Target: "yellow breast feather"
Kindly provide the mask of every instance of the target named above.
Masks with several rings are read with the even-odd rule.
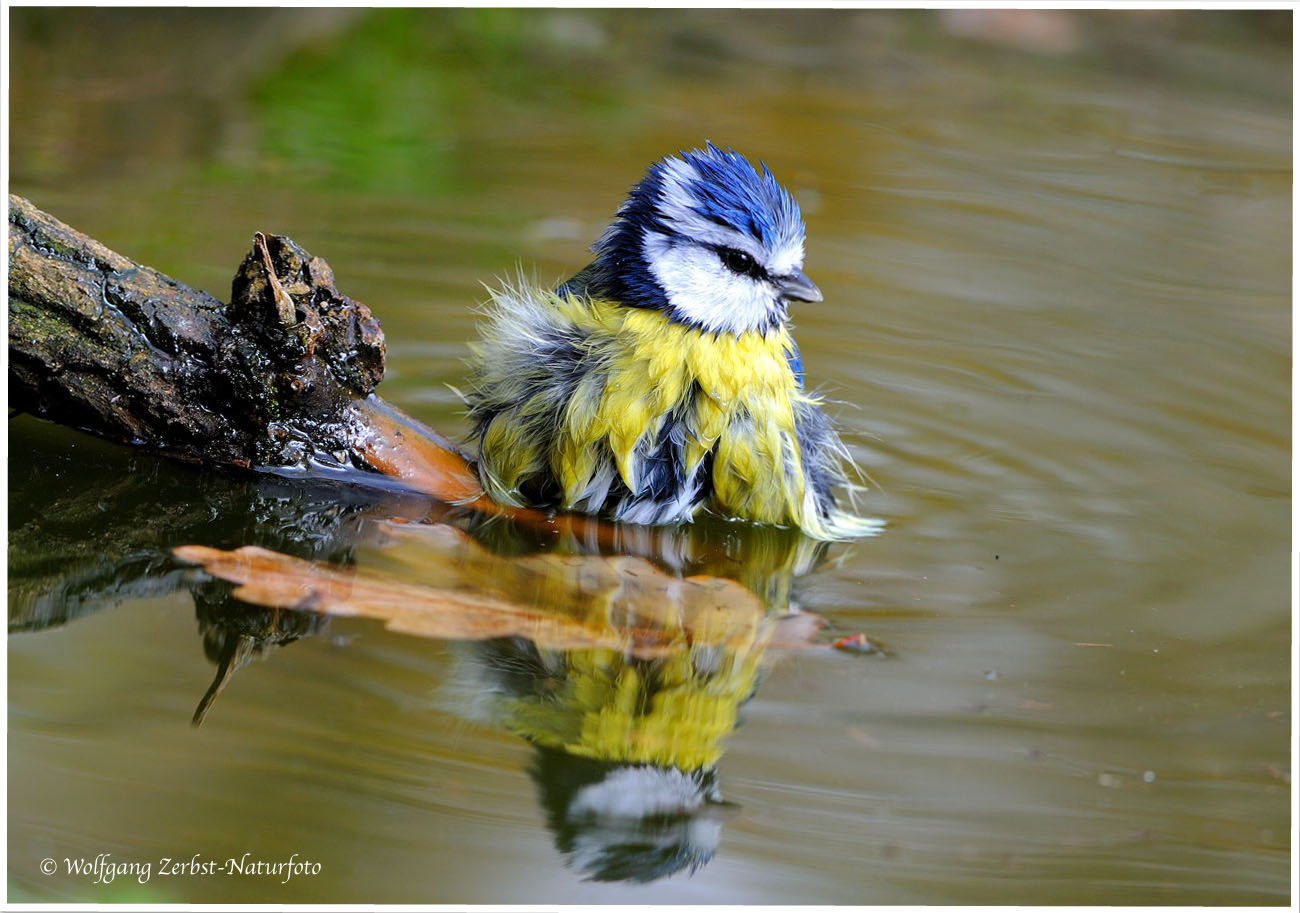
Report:
[[[809,468],[842,485],[843,447],[789,367],[794,344],[784,326],[737,335],[708,333],[673,321],[660,311],[625,307],[613,302],[517,286],[497,292],[475,354],[468,398],[478,429],[481,479],[490,496],[509,505],[551,503],[562,508],[604,513],[633,522],[669,522],[688,518],[704,504],[723,515],[763,523],[796,526],[817,539],[844,538],[869,532],[873,525],[843,512],[808,478]],[[818,452],[809,455],[800,436],[814,432]]]

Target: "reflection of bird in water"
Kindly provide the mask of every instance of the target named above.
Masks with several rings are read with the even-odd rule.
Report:
[[[598,762],[549,749],[541,749],[530,771],[539,787],[540,797],[558,849],[567,857],[570,865],[589,880],[651,882],[687,869],[692,873],[712,859],[721,840],[723,825],[735,807],[722,801],[714,768],[688,772],[672,767]]]
[[[692,519],[703,506],[722,516],[798,528],[819,540],[871,535],[879,524],[850,515],[838,505],[836,492],[850,488],[844,472],[848,454],[814,396],[804,390],[803,362],[786,322],[791,301],[819,302],[822,295],[802,271],[804,227],[796,202],[765,168],[757,172],[741,155],[712,146],[653,163],[594,246],[595,261],[555,291],[520,286],[499,292],[474,358],[466,395],[479,451],[478,474],[486,492],[500,504],[557,508],[604,515],[629,523],[660,524]]]
[[[772,642],[805,642],[815,628],[797,630],[816,616],[765,614],[761,600],[730,583],[700,577],[674,581],[636,560],[539,556],[514,561],[515,582],[499,562],[476,563],[487,553],[471,550],[457,552],[457,579],[477,589],[491,569],[496,587],[539,595],[575,620],[601,630],[622,624],[656,635],[652,652],[616,647],[561,649],[524,636],[499,638],[466,646],[459,669],[448,680],[445,701],[459,713],[499,726],[530,743],[538,752],[530,769],[557,846],[573,867],[594,881],[650,881],[705,864],[717,850],[723,823],[735,807],[722,801],[716,770],[726,736],[736,727],[741,706],[755,691],[764,652]],[[783,548],[758,550],[788,575],[792,558]],[[762,576],[779,576],[772,566]]]
[[[226,638],[205,637],[224,668],[215,687],[252,652],[241,649],[266,631],[288,639],[315,631],[281,622],[309,612],[380,618],[395,632],[465,641],[460,668],[445,680],[444,703],[460,715],[502,727],[533,745],[537,754],[531,769],[556,846],[589,879],[647,881],[703,866],[715,853],[732,806],[721,799],[717,770],[725,738],[737,725],[740,708],[754,692],[767,648],[809,645],[821,620],[808,612],[786,613],[792,577],[816,564],[825,546],[789,529],[725,525],[725,535],[680,537],[684,531],[639,529],[650,538],[635,544],[647,552],[675,555],[675,572],[666,572],[642,557],[583,554],[582,538],[553,542],[559,553],[503,557],[451,525],[380,523],[386,564],[408,571],[399,577],[304,561],[263,549],[218,550],[194,545],[176,551],[215,576],[238,584],[237,597],[274,610],[253,626],[225,624]],[[747,580],[750,588],[720,576],[684,575],[687,569],[726,571]],[[477,532],[494,532],[508,542],[511,524],[487,524]]]
[[[723,823],[734,807],[722,800],[716,770],[724,737],[735,727],[740,705],[753,694],[764,644],[762,636],[744,647],[697,647],[654,660],[637,660],[613,650],[548,651],[521,637],[476,644],[474,661],[479,687],[486,685],[494,692],[488,712],[493,721],[532,744],[538,751],[530,772],[538,784],[541,802],[558,847],[572,866],[590,880],[647,882],[708,863],[719,845]]]

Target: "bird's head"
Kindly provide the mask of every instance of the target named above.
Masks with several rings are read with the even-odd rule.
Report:
[[[708,143],[705,149],[684,152],[653,163],[619,209],[613,222],[593,246],[599,290],[625,305],[661,310],[677,321],[710,332],[742,333],[773,327],[785,321],[789,301],[821,301],[821,293],[802,271],[805,228],[796,202],[764,165],[757,171],[743,156]]]

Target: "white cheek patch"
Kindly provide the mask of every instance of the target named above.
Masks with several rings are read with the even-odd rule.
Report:
[[[735,273],[723,265],[713,250],[690,244],[674,244],[663,234],[647,230],[644,239],[645,250],[650,269],[674,310],[680,317],[709,331],[722,331],[737,334],[768,326],[782,305],[769,283]]]

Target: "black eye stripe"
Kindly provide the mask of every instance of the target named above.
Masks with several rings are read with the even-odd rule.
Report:
[[[767,278],[766,270],[748,254],[742,251],[731,248],[719,246],[715,248],[721,262],[729,269],[735,273],[757,279]]]

